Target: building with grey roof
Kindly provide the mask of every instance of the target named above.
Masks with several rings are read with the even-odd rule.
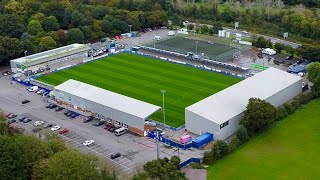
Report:
[[[43,67],[53,61],[66,60],[76,59],[88,57],[88,52],[91,48],[86,45],[82,44],[73,44],[46,51],[15,59],[10,61],[11,69],[13,73],[21,73],[35,66],[43,66]]]
[[[143,135],[145,120],[154,113],[160,109],[160,107],[155,105],[151,104],[135,99],[91,85],[74,80],[70,79],[54,88],[54,97],[57,104],[70,110],[76,111],[85,116],[92,116],[97,118],[108,123],[113,124],[117,126],[127,127],[130,131]]]
[[[302,80],[300,77],[275,68],[270,68],[238,83],[228,88],[210,96],[196,103],[191,105],[185,109],[185,126],[188,131],[197,134],[201,134],[207,132],[214,134],[214,139],[225,139],[235,133],[240,126],[239,123],[250,98],[259,98],[265,100],[274,106],[277,107],[290,100],[302,92]]]

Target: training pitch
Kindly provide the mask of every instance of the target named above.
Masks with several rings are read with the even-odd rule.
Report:
[[[180,126],[184,124],[185,108],[186,107],[230,86],[240,81],[239,79],[224,75],[194,68],[149,58],[143,56],[126,53],[122,53],[81,65],[44,76],[37,79],[41,81],[53,85],[57,85],[69,79],[73,79],[137,99],[160,106],[162,106],[162,95],[160,90],[166,90],[165,97],[165,106],[166,124],[176,127]],[[163,115],[161,111],[158,111],[150,118],[163,123]]]
[[[274,126],[265,132],[253,138],[233,153],[218,161],[207,168],[208,174],[207,179],[213,179],[217,180],[222,179],[234,180],[241,179],[263,179],[267,180],[274,179],[318,179],[320,176],[319,166],[320,158],[319,154],[320,150],[320,99],[312,101],[298,110],[293,114],[284,119],[279,122],[276,122]]]
[[[236,49],[229,46],[218,44],[214,42],[210,41],[202,41],[186,38],[176,36],[176,37],[153,43],[155,44],[151,44],[148,46],[161,49],[165,49],[166,50],[183,53],[187,52],[191,52],[201,54],[199,53],[204,53],[205,56],[216,56],[229,52],[231,53]]]

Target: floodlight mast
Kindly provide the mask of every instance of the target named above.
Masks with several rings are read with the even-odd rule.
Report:
[[[160,90],[162,94],[163,98],[162,96],[163,100],[163,105],[162,109],[163,113],[163,121],[165,125],[165,100],[164,96],[166,92],[166,90],[162,89],[164,90]]]

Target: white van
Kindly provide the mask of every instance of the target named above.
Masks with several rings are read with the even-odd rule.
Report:
[[[122,127],[120,128],[115,130],[115,132],[114,132],[116,136],[120,136],[128,132],[128,128],[124,127]]]
[[[262,53],[264,54],[271,55],[269,56],[274,55],[276,54],[276,51],[274,49],[266,48],[262,50]]]
[[[169,31],[168,34],[168,36],[174,36],[175,32],[173,31]]]
[[[154,40],[158,40],[159,41],[161,39],[160,36],[154,36],[153,38]]]

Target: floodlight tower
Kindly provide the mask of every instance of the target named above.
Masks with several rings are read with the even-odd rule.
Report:
[[[166,92],[167,91],[163,89],[161,90],[160,90],[162,94],[163,98],[163,105],[162,109],[163,113],[163,119],[165,125],[165,104],[164,106],[165,102],[164,96]]]

